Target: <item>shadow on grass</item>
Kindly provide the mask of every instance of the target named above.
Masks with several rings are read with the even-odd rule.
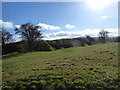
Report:
[[[9,58],[16,57],[22,55],[22,53],[14,52],[15,53],[5,54],[7,55],[2,55],[2,60]]]

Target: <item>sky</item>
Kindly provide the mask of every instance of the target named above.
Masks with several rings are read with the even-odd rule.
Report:
[[[19,35],[16,35],[14,31],[14,27],[20,27],[20,25],[30,22],[34,24],[42,27],[41,32],[43,33],[44,37],[43,39],[46,40],[52,40],[66,38],[72,38],[79,37],[87,35],[94,37],[98,36],[98,33],[103,29],[109,32],[109,36],[117,36],[118,34],[118,2],[112,2],[115,0],[87,0],[87,2],[3,2],[2,5],[2,20],[0,20],[0,25],[10,32],[16,40],[17,41],[21,40]]]

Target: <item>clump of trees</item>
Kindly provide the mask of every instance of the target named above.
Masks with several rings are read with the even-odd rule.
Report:
[[[32,23],[28,23],[21,25],[18,29],[17,27],[14,29],[17,35],[18,34],[21,36],[22,40],[23,41],[17,42],[10,42],[14,39],[13,38],[12,34],[11,34],[8,32],[4,30],[2,30],[2,50],[3,48],[2,54],[5,54],[14,52],[18,52],[22,53],[36,51],[51,51],[52,49],[50,45],[45,41],[41,40],[43,36],[41,31],[41,27],[33,24]]]
[[[11,34],[3,28],[2,27],[2,31],[0,31],[1,36],[2,35],[1,39],[2,39],[1,45],[2,43],[2,54],[5,54],[7,48],[6,45],[8,43],[12,43],[13,42],[13,38],[12,34]]]
[[[108,40],[108,34],[109,32],[104,30],[104,29],[99,32],[98,37],[99,38],[95,37],[92,37],[88,35],[87,35],[84,37],[75,38],[71,39],[65,39],[55,40],[51,40],[45,41],[47,40],[42,40],[43,36],[42,34],[41,27],[30,23],[27,23],[22,25],[18,28],[15,28],[15,32],[21,36],[22,40],[22,41],[17,42],[13,42],[13,38],[12,34],[11,34],[7,31],[4,29],[3,28],[1,32],[0,30],[0,32],[2,36],[2,53],[5,54],[14,52],[18,52],[23,53],[35,51],[50,51],[59,49],[63,48],[67,48],[77,46],[81,46],[92,45],[98,43],[106,43]],[[120,35],[119,37],[110,38],[109,39],[110,42],[120,42]]]
[[[86,37],[86,41],[88,45],[96,44],[95,43],[95,39],[94,38],[89,36],[88,34]]]
[[[84,36],[86,37],[81,37],[73,39],[72,42],[73,46],[83,46],[95,44],[97,41],[96,39],[88,35]]]
[[[21,35],[21,38],[26,41],[28,42],[29,50],[30,52],[33,51],[33,43],[34,41],[42,38],[42,32],[41,34],[40,29],[41,27],[34,25],[30,23],[27,23],[22,25],[21,24],[20,28],[16,28],[15,30],[17,35],[18,34]]]
[[[2,29],[2,43],[3,47],[5,44],[13,42],[13,38],[12,34],[11,34],[7,31],[4,29]]]
[[[100,31],[98,35],[100,37],[98,39],[100,43],[106,43],[108,39],[108,34],[109,32],[104,30],[104,29]]]
[[[70,39],[62,39],[60,40],[55,40],[47,41],[56,51],[56,49],[67,48],[72,47],[72,44]]]

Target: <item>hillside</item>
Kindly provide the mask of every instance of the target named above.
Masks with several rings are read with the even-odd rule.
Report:
[[[23,54],[16,56],[4,59],[3,62],[3,84],[4,88],[11,88],[13,87],[17,89],[24,88],[30,89],[30,88],[34,89],[35,88],[86,88],[90,89],[95,88],[117,88],[119,82],[118,77],[118,43],[109,43],[105,44],[98,44],[89,46],[81,47],[74,47],[48,52],[34,52]]]

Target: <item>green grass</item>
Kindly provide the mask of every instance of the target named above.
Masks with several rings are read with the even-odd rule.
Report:
[[[22,55],[21,53],[16,52],[12,53],[3,55],[2,56],[3,61],[4,59],[14,57]]]
[[[16,57],[12,57],[4,59],[2,63],[3,63],[3,84],[4,88],[9,88],[13,87],[17,89],[24,88],[30,88],[34,89],[35,88],[89,88],[117,88],[119,82],[118,77],[118,43],[109,43],[105,44],[99,44],[83,47],[75,47],[48,52],[33,52],[20,55]]]

